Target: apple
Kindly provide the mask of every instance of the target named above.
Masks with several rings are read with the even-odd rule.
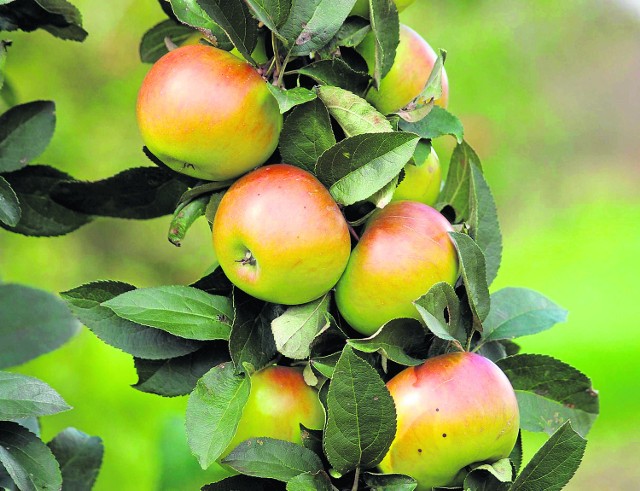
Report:
[[[369,0],[357,0],[349,15],[357,15],[364,18],[369,18]],[[395,0],[395,2],[398,12],[401,12],[414,2],[416,0]]]
[[[142,83],[137,99],[137,120],[143,140],[147,147],[172,169],[196,178],[210,180],[225,180],[234,178],[263,163],[276,149],[283,120],[277,102],[268,89],[267,84],[252,66],[228,52],[212,47],[197,44],[179,47],[163,56],[154,64]]]
[[[325,187],[309,172],[287,164],[277,164],[262,167],[244,176],[232,185],[221,200],[213,221],[213,245],[221,267],[232,283],[252,296],[270,302],[289,305],[303,304],[318,298],[331,289],[339,279],[348,261],[350,252],[350,237],[346,221],[337,205]]]
[[[414,153],[414,163],[409,163],[404,166],[404,178],[397,187],[392,197],[392,201],[406,200],[417,201],[432,206],[436,203],[438,197],[440,192],[441,182],[441,166],[437,155],[434,149],[428,144],[419,142]]]
[[[322,430],[325,421],[324,410],[319,400],[317,391],[305,383],[301,370],[296,368],[273,365],[251,375],[251,389],[234,437],[219,459],[225,458],[239,443],[251,438],[268,437],[301,444],[301,437],[300,424],[310,429]]]
[[[444,281],[453,285],[458,277],[458,258],[454,244],[448,233],[453,230],[447,219],[436,210],[425,204],[412,201],[392,202],[372,216],[352,253],[344,273],[337,284],[335,297],[338,309],[347,322],[358,332],[365,335],[372,335],[385,323],[396,318],[421,318],[413,302],[424,294],[436,283]]]
[[[400,24],[400,38],[394,62],[391,69],[381,81],[378,89],[371,87],[366,95],[366,99],[382,113],[387,114],[397,112],[408,104],[422,92],[430,75],[438,55],[420,35],[410,28]],[[357,47],[357,51],[361,54],[367,63],[370,75],[374,73],[375,59],[375,37],[371,31]],[[447,108],[449,88],[446,72],[443,67],[442,80],[442,95],[434,104]]]
[[[519,429],[519,408],[514,391],[506,375],[491,361],[477,354],[466,352],[457,352],[442,355],[429,359],[422,365],[405,369],[388,382],[387,386],[395,403],[397,415],[397,426],[396,435],[387,454],[378,466],[383,473],[396,473],[409,475],[418,481],[418,490],[430,490],[434,487],[461,485],[466,473],[465,468],[471,464],[490,463],[508,457],[515,445]]]

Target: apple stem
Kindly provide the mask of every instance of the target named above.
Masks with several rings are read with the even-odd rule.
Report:
[[[173,41],[170,37],[166,36],[163,40],[166,48],[167,48],[168,51],[172,51],[176,49],[178,47]]]
[[[357,241],[361,240],[360,239],[352,225],[347,222],[348,229],[352,237]]]
[[[355,472],[354,482],[352,487],[352,491],[357,491],[358,489],[360,473],[360,466],[356,467]]]

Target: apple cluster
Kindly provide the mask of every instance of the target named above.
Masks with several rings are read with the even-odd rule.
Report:
[[[451,237],[453,226],[435,207],[442,185],[440,162],[428,139],[417,142],[412,157],[396,177],[393,192],[383,201],[364,200],[349,207],[338,203],[314,171],[283,161],[277,150],[283,125],[283,111],[266,78],[268,60],[278,55],[267,53],[263,39],[254,58],[266,62],[255,67],[236,54],[214,47],[199,32],[158,60],[143,81],[137,101],[137,117],[144,144],[163,164],[180,173],[203,181],[226,182],[228,188],[217,204],[212,222],[213,246],[219,266],[234,286],[258,300],[286,306],[304,305],[332,293],[343,328],[370,337],[395,318],[423,320],[414,302],[440,282],[454,287],[461,281],[458,251]],[[383,473],[412,475],[421,489],[461,484],[466,467],[477,462],[493,462],[509,456],[519,432],[518,404],[509,381],[496,365],[482,356],[467,352],[455,352],[429,358],[424,364],[401,371],[386,383],[398,413],[396,436],[378,467]],[[306,384],[300,368],[272,365],[252,374],[251,392],[236,432],[221,459],[242,441],[254,437],[270,437],[300,443],[300,425],[320,431],[325,423],[324,409],[315,390]],[[410,28],[401,24],[394,64],[380,81],[367,89],[365,99],[380,113],[390,118],[414,102],[427,86],[438,56],[425,40]],[[370,76],[374,78],[377,39],[371,31],[354,48],[366,65]],[[439,96],[428,102],[446,108],[449,92],[448,81],[443,68]],[[369,18],[369,3],[357,0],[351,15]],[[363,220],[353,224],[346,218],[353,209],[366,209]],[[412,2],[396,2],[399,11]]]

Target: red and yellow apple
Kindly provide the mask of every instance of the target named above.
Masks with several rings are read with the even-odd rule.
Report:
[[[387,385],[395,403],[397,415],[397,426],[396,435],[387,454],[378,467],[385,473],[396,473],[409,475],[418,481],[418,490],[430,490],[434,487],[461,485],[465,475],[465,468],[471,464],[492,463],[509,456],[516,442],[519,429],[519,408],[514,391],[506,375],[491,361],[477,354],[466,352],[456,352],[435,357],[416,367],[409,367],[390,380]]]
[[[166,54],[154,64],[142,83],[137,99],[137,119],[144,144],[168,166],[177,171],[200,179],[213,180],[224,180],[236,177],[263,163],[276,149],[283,120],[277,102],[269,90],[266,83],[252,66],[228,52],[212,47],[197,44],[180,47]]]
[[[422,92],[430,75],[438,55],[433,49],[420,35],[410,28],[401,24],[400,29],[400,39],[392,69],[382,78],[378,89],[372,86],[366,95],[366,99],[382,113],[387,114],[397,112],[408,104]],[[375,63],[375,38],[373,32],[370,32],[357,47],[357,51],[363,56],[369,68],[369,73],[373,75]],[[442,80],[442,95],[434,104],[447,108],[449,91],[448,80],[445,69],[443,67]]]
[[[234,437],[221,456],[223,458],[240,443],[250,438],[267,437],[301,444],[300,424],[307,428],[319,430],[323,428],[325,416],[323,408],[319,400],[317,391],[306,384],[302,375],[302,371],[296,368],[279,366],[270,366],[251,375],[251,387],[249,397],[245,405]]]
[[[358,332],[365,335],[372,335],[385,323],[396,318],[414,318],[419,320],[420,316],[413,302],[424,294],[436,283],[444,281],[453,285],[458,277],[458,258],[454,244],[447,232],[454,231],[446,218],[430,206],[412,201],[392,202],[372,216],[352,253],[347,266],[336,287],[335,297],[338,309],[347,322]]]
[[[417,201],[431,206],[435,205],[440,192],[441,182],[441,166],[437,155],[434,149],[428,144],[419,142],[414,153],[414,162],[407,163],[404,167],[404,178],[397,187],[392,197],[392,201],[406,200]]]
[[[262,167],[244,176],[232,185],[221,200],[213,222],[213,246],[221,267],[232,283],[254,297],[271,302],[290,305],[302,304],[318,298],[334,287],[344,270],[350,255],[350,238],[347,224],[339,208],[325,187],[310,173],[288,164],[277,164]]]
[[[369,18],[369,0],[357,0],[349,15],[357,15],[364,18]],[[395,0],[395,2],[398,12],[401,12],[414,2],[416,0]]]

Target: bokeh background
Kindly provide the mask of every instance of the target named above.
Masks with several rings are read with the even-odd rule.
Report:
[[[448,49],[447,68],[451,85],[450,110],[462,118],[468,140],[478,153],[495,194],[504,235],[504,259],[494,290],[508,285],[535,288],[571,311],[568,322],[520,342],[526,351],[555,355],[588,374],[601,395],[601,415],[591,432],[583,465],[567,489],[630,490],[640,487],[640,383],[639,291],[640,209],[640,3],[636,0],[513,1],[509,0],[419,0],[400,17],[435,46]],[[13,42],[5,71],[21,102],[42,99],[56,100],[58,122],[54,140],[38,161],[57,167],[80,179],[96,180],[133,166],[146,165],[134,117],[135,94],[148,67],[139,63],[137,47],[141,35],[164,17],[155,0],[73,0],[84,14],[84,26],[90,34],[85,43],[63,42],[44,32],[1,34]],[[64,347],[16,370],[40,377],[59,391],[74,410],[42,419],[43,439],[47,440],[69,424],[103,438],[107,452],[96,490],[193,490],[208,480],[187,452],[182,421],[187,398],[166,399],[138,392],[128,386],[137,382],[131,357],[105,345],[86,329]],[[141,286],[185,284],[199,278],[212,261],[208,229],[203,220],[194,227],[180,250],[166,241],[167,217],[146,222],[101,219],[64,238],[33,239],[0,232],[0,273],[2,279],[60,292],[97,279],[116,279]],[[525,443],[528,456],[545,440],[543,435],[526,434]],[[436,142],[445,163],[454,141]]]

